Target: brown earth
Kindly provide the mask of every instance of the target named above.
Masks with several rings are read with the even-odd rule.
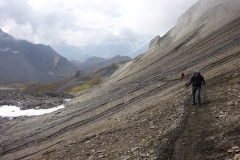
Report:
[[[196,29],[172,44],[163,48],[156,50],[148,56],[142,55],[134,59],[135,64],[128,71],[110,79],[90,89],[77,94],[75,98],[68,102],[65,109],[49,114],[37,117],[23,117],[10,121],[1,118],[0,135],[0,159],[79,159],[84,160],[111,159],[185,159],[218,159],[233,158],[234,154],[238,152],[240,129],[239,113],[240,93],[239,73],[240,61],[240,18],[222,27],[203,38],[198,37],[202,28]],[[199,69],[206,80],[207,86],[203,92],[203,103],[201,107],[191,105],[191,100],[184,85],[189,79],[190,75],[194,69]],[[184,80],[179,79],[182,71],[186,76]],[[228,150],[234,146],[236,150]]]

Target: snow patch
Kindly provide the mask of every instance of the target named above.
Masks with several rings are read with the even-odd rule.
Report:
[[[14,51],[12,50],[8,47],[7,46],[4,50],[4,48],[0,48],[0,52],[5,52],[12,51],[13,54],[19,54],[21,52],[19,51]]]
[[[12,51],[12,53],[17,54],[20,52],[18,51]]]
[[[7,46],[4,50],[4,48],[0,48],[0,52],[6,52],[10,50],[9,46],[8,48]]]
[[[9,119],[10,120],[16,117],[27,116],[37,116],[53,112],[60,109],[65,108],[65,106],[63,105],[58,106],[53,108],[45,109],[34,109],[24,110],[20,110],[20,107],[14,106],[10,106],[4,105],[0,107],[0,117],[8,117]]]

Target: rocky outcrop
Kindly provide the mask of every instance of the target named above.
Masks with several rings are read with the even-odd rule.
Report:
[[[149,46],[148,50],[154,50],[160,46],[161,37],[159,35],[157,36],[153,39],[151,40]]]
[[[222,0],[201,0],[196,3],[183,14],[177,21],[176,25],[167,33],[162,37],[158,36],[151,40],[148,49],[144,54],[148,54],[160,47],[160,41],[162,47],[165,47],[170,44],[178,40],[187,34],[197,29],[198,34],[199,33],[198,37],[203,37],[212,32],[218,29],[229,22],[237,18],[240,14],[240,1],[236,0],[228,0],[230,1]]]
[[[173,38],[175,42],[177,40],[188,33],[194,29],[202,26],[201,33],[201,37],[203,37],[213,31],[218,29],[227,23],[238,17],[240,14],[240,1],[236,0],[200,0],[195,4],[180,17],[177,22],[174,28],[170,30],[170,34],[169,36]]]

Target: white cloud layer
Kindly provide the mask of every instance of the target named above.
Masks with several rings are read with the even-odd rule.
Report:
[[[136,43],[140,40],[148,38],[153,38],[158,35],[162,36],[175,25],[177,20],[188,8],[194,4],[197,0],[67,0],[40,0],[0,0],[0,28],[12,35],[18,38],[27,40],[36,43],[42,43],[48,45],[56,45],[61,43],[65,43],[77,46],[101,44],[108,42],[115,42],[119,41],[136,42]]]

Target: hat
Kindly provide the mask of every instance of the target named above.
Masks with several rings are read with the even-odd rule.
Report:
[[[194,73],[200,73],[199,70],[195,70]]]

